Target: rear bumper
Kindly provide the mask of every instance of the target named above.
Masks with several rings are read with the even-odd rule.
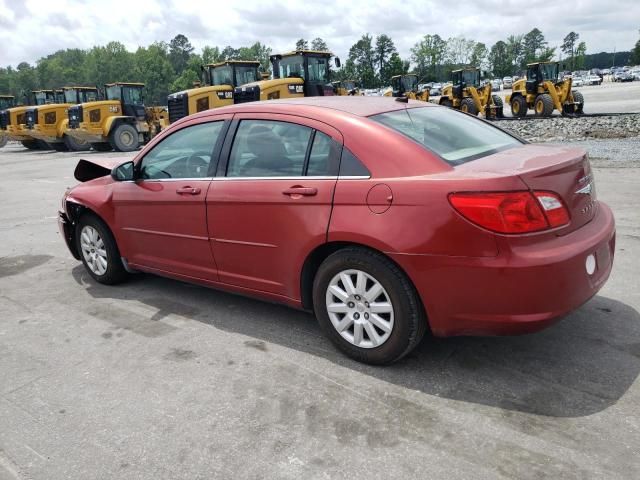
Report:
[[[615,249],[615,224],[612,212],[605,204],[600,203],[596,216],[585,226],[567,235],[533,245],[509,249],[492,258],[445,257],[439,256],[390,254],[405,270],[413,281],[424,303],[433,333],[438,336],[469,335],[504,335],[528,333],[542,329],[583,304],[598,292],[610,275]],[[597,269],[589,276],[585,265],[588,255],[595,255]]]
[[[64,212],[58,211],[58,225],[61,236],[63,237],[67,246],[73,257],[79,260],[81,259],[79,254],[77,250],[74,235],[74,230],[73,226],[67,216]]]

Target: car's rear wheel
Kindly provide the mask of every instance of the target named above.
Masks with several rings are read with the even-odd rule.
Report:
[[[314,281],[313,293],[314,309],[320,325],[331,341],[347,355],[359,361],[372,364],[387,364],[399,360],[413,349],[422,338],[427,328],[426,316],[414,286],[398,266],[379,253],[359,248],[346,248],[331,255],[321,264]]]
[[[81,217],[76,226],[75,236],[77,244],[77,249],[80,253],[82,261],[87,271],[97,282],[105,284],[115,284],[123,281],[127,278],[127,273],[124,267],[114,238],[109,229],[103,221],[91,214],[86,214]]]
[[[127,152],[136,150],[139,146],[140,142],[139,141],[138,131],[132,125],[126,124],[119,124],[110,135],[110,143],[114,150],[122,152]]]

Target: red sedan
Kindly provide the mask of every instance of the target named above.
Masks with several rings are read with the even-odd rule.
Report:
[[[540,329],[589,300],[602,286],[611,272],[616,231],[611,210],[597,199],[587,154],[580,149],[527,144],[486,122],[452,110],[422,102],[402,102],[390,98],[316,97],[303,99],[249,103],[203,112],[176,122],[129,161],[114,162],[95,155],[77,164],[76,178],[83,182],[64,195],[59,225],[71,251],[96,281],[110,285],[124,280],[130,272],[143,271],[250,295],[314,311],[324,331],[341,350],[360,361],[379,364],[396,361],[415,348],[428,328],[436,336],[528,333]]]

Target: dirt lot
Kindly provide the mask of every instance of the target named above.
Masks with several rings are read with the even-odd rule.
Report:
[[[412,356],[392,367],[372,368],[348,360],[328,344],[311,315],[150,275],[138,275],[127,284],[111,288],[95,284],[69,253],[57,231],[56,214],[64,188],[75,183],[71,173],[79,157],[99,153],[69,154],[26,151],[14,145],[0,151],[0,195],[0,424],[0,479],[99,479],[326,478],[621,479],[640,478],[640,238],[640,160],[618,164],[606,155],[615,150],[599,145],[595,170],[599,198],[611,204],[617,218],[618,234],[615,265],[610,281],[595,298],[552,328],[538,334],[512,338],[460,338],[424,341]],[[584,88],[586,98],[606,91],[610,86]]]

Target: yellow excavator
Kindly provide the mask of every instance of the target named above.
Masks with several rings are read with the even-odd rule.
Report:
[[[90,144],[85,141],[81,141],[67,134],[68,124],[67,110],[74,105],[82,103],[98,101],[98,87],[71,86],[62,88],[61,95],[56,95],[56,103],[35,107],[28,108],[25,113],[25,121],[26,127],[32,137],[46,143],[58,151],[81,151],[90,149]]]
[[[359,87],[356,81],[352,80],[344,80],[342,81],[337,81],[331,82],[334,88],[335,95],[340,96],[358,96],[362,95]]]
[[[188,115],[206,110],[233,104],[233,93],[235,87],[243,84],[255,82],[259,79],[258,70],[260,63],[256,61],[245,61],[229,60],[220,63],[210,64],[202,67],[205,74],[208,85],[194,88],[180,92],[174,93],[168,96],[169,121],[172,123]]]
[[[143,92],[145,85],[141,83],[119,82],[105,85],[105,100],[83,103],[69,107],[68,112],[69,123],[66,133],[80,143],[89,142],[95,151],[108,151],[113,150],[124,152],[136,150],[140,145],[147,142],[169,124],[167,108],[161,107],[146,107],[144,103]]]
[[[536,116],[543,117],[551,116],[555,109],[564,115],[571,114],[583,114],[584,98],[581,93],[572,89],[572,79],[559,80],[559,62],[540,62],[527,65],[527,76],[515,82],[512,87],[512,93],[505,98],[511,107],[512,115],[517,118],[526,116],[528,109],[533,109]]]
[[[0,128],[7,140],[20,141],[24,147],[34,150],[50,148],[47,144],[32,137],[26,126],[25,118],[27,109],[33,105],[23,105],[10,108],[0,111]],[[35,106],[39,106],[54,103],[56,99],[56,92],[53,90],[35,90],[31,92],[33,96]]]
[[[0,95],[0,118],[2,118],[2,111],[6,110],[15,106],[15,97],[12,95]],[[8,136],[4,130],[0,130],[0,148],[4,147],[8,141]]]
[[[274,78],[267,80],[263,80],[236,87],[234,91],[234,103],[242,103],[263,100],[269,100],[283,98],[293,98],[309,96],[325,96],[334,95],[334,88],[330,81],[330,61],[333,54],[329,52],[306,50],[298,50],[282,54],[272,55],[270,59]],[[335,67],[340,67],[340,59],[335,57]]]
[[[400,97],[406,97],[409,99],[418,100],[428,102],[429,100],[429,92],[426,88],[423,92],[418,92],[418,77],[414,74],[405,74],[403,75],[396,75],[391,78],[391,90],[387,90],[384,94],[384,96]]]
[[[502,100],[498,95],[492,94],[491,83],[481,84],[481,74],[480,69],[472,67],[454,70],[451,75],[451,83],[443,88],[442,94],[438,104],[463,111],[472,115],[484,114],[485,118],[503,117],[503,104]]]

